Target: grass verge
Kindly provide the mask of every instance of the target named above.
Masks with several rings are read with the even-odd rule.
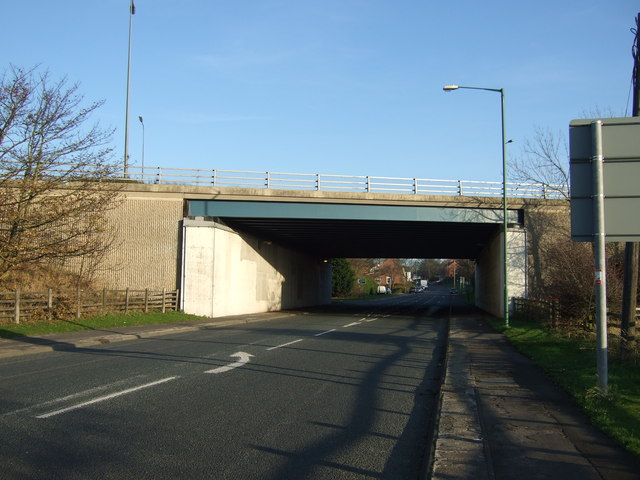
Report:
[[[566,390],[589,417],[594,425],[603,431],[623,447],[640,459],[640,367],[614,359],[609,359],[609,390],[605,394],[596,387],[596,354],[594,341],[576,338],[566,338],[561,332],[548,329],[538,324],[517,319],[513,319],[508,330],[497,319],[487,319],[493,328],[503,333],[517,349],[530,358],[553,378],[555,382]]]
[[[63,333],[119,327],[173,323],[198,320],[202,317],[173,311],[150,313],[132,312],[128,314],[109,314],[78,319],[68,319],[64,320],[28,322],[17,324],[0,324],[0,338],[11,338],[21,336]]]
[[[338,302],[358,300],[371,300],[383,298],[390,295],[373,294],[371,295],[365,294],[361,295],[342,297],[332,297],[332,302]]]

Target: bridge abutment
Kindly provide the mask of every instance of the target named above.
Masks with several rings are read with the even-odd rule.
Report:
[[[503,233],[501,232],[492,238],[490,243],[486,246],[477,260],[476,269],[476,305],[480,308],[497,317],[504,318],[504,294],[503,290],[504,280],[503,257]],[[512,308],[512,299],[516,297],[527,297],[527,245],[526,230],[519,225],[508,228],[507,246],[508,244],[507,265],[509,307]]]
[[[184,219],[182,227],[182,263],[181,274],[182,308],[187,313],[212,317],[273,311],[331,303],[331,266],[322,259],[303,254],[251,235],[239,232],[214,221],[202,219]]]

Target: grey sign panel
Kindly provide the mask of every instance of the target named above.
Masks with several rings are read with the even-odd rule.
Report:
[[[594,230],[593,211],[593,177],[591,159],[593,155],[592,148],[592,123],[598,120],[602,121],[602,148],[604,160],[603,167],[605,222],[605,232],[607,241],[640,241],[640,117],[626,117],[624,118],[592,119],[573,120],[570,124],[570,165],[571,187],[571,229],[572,239],[576,241],[593,241]]]

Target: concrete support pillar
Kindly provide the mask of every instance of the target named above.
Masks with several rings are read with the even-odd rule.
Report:
[[[504,318],[503,297],[503,250],[502,233],[500,232],[493,237],[491,241],[485,248],[477,260],[476,275],[476,305],[486,311],[497,317]],[[527,253],[526,230],[519,225],[509,227],[508,234],[508,252],[507,256],[508,276],[509,307],[512,308],[512,298],[517,297],[527,297]]]
[[[213,221],[184,219],[182,231],[182,275],[181,279],[182,307],[185,312],[210,317],[264,312],[331,303],[331,276],[330,265],[317,258],[307,256],[256,237],[240,233]]]

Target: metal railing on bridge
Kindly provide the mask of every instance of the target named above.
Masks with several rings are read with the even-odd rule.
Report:
[[[349,175],[293,173],[260,171],[243,171],[211,169],[189,169],[162,167],[151,167],[129,166],[127,177],[132,181],[139,181],[146,184],[166,184],[223,187],[234,187],[268,189],[323,191],[346,191],[351,192],[462,196],[501,197],[503,193],[503,183],[499,182],[390,177],[358,176]],[[550,185],[539,183],[507,183],[507,197],[555,199],[569,199],[567,187],[562,185]]]
[[[40,173],[40,179],[90,180],[96,171],[100,172],[99,177],[134,183],[220,187],[233,187],[265,189],[322,191],[339,191],[369,193],[379,193],[483,197],[500,197],[504,194],[502,182],[416,178],[363,176],[330,174],[318,174],[211,169],[195,169],[164,167],[145,167],[130,165],[127,172],[100,167],[82,164],[80,169],[70,164],[58,164]],[[567,185],[554,185],[539,183],[507,183],[507,197],[555,199],[569,199],[569,194]],[[13,165],[9,162],[5,162],[0,169],[8,178],[21,179],[27,176],[20,164]]]

